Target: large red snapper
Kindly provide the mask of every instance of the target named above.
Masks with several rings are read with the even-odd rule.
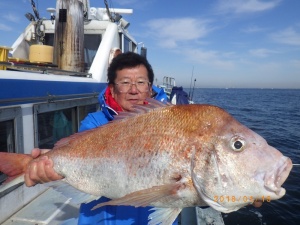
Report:
[[[114,205],[153,206],[160,208],[150,215],[151,220],[148,224],[154,224],[158,223],[171,224],[184,207],[208,205],[222,212],[231,212],[262,198],[270,200],[279,199],[285,194],[285,190],[281,186],[288,176],[292,166],[291,160],[272,147],[260,136],[238,122],[226,112],[220,108],[209,105],[190,105],[164,106],[151,100],[149,106],[136,106],[136,112],[122,113],[113,122],[101,127],[74,135],[58,142],[54,149],[45,154],[54,161],[54,170],[65,177],[64,181],[84,192],[97,196],[105,196],[115,200],[99,205]],[[28,155],[5,153],[0,153],[0,171],[12,176],[22,173],[32,159]]]

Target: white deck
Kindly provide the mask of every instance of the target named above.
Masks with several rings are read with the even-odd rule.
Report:
[[[71,203],[70,200],[58,192],[50,188],[46,190],[32,201],[1,224],[4,225],[77,225],[78,220],[79,206]],[[196,207],[191,207],[183,209],[180,220],[179,224],[184,225],[224,225],[223,219],[221,213],[211,208],[206,208],[204,209]]]
[[[45,224],[52,225],[66,225],[77,224],[78,215],[79,211],[79,206],[73,205],[71,204],[69,199],[54,190],[50,188],[48,189],[28,204],[5,221],[2,225],[41,225]]]

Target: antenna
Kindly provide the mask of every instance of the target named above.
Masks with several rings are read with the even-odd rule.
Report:
[[[114,22],[114,19],[113,19],[108,6],[107,0],[104,0],[104,4],[105,4],[108,16],[110,20],[110,21]]]
[[[50,14],[50,18],[53,25],[55,20],[55,15],[53,14],[57,11],[56,10],[55,8],[47,8],[47,12],[51,13]]]
[[[39,13],[37,9],[36,8],[34,0],[31,0],[31,3],[33,11],[37,20],[40,20]]]
[[[191,79],[189,93],[189,99],[191,95],[191,90],[193,77],[194,66],[193,66]]]

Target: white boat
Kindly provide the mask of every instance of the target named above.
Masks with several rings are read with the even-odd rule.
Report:
[[[30,21],[28,26],[11,47],[0,47],[0,150],[3,151],[30,154],[33,148],[52,148],[55,142],[61,138],[77,132],[80,122],[89,112],[93,112],[100,108],[98,101],[98,94],[106,85],[106,72],[115,49],[121,49],[123,53],[129,51],[138,52],[138,44],[127,30],[129,23],[123,19],[121,15],[134,13],[132,9],[110,9],[105,1],[105,8],[90,7],[89,1],[80,1],[74,6],[70,7],[70,2],[77,1],[57,0],[56,8],[48,8],[49,19],[41,19],[32,0],[33,15],[29,13],[25,15]],[[29,225],[38,224],[77,224],[78,206],[71,203],[69,199],[57,192],[42,185],[28,188],[22,183],[17,184],[7,189],[0,189],[0,224],[9,225],[25,224]],[[190,224],[191,216],[183,216],[181,221],[187,221],[181,224]],[[194,209],[192,213],[194,222],[198,211]],[[5,181],[5,176],[0,173],[0,182]],[[142,48],[142,54],[146,56],[146,48]],[[77,16],[75,23],[73,14]]]
[[[99,92],[104,89],[107,82],[106,71],[115,49],[120,49],[124,52],[129,51],[138,52],[138,45],[136,41],[127,30],[129,23],[123,19],[121,15],[134,13],[132,9],[110,9],[107,4],[102,8],[90,7],[87,0],[71,6],[71,1],[57,0],[56,8],[49,8],[49,19],[40,18],[32,0],[34,15],[28,12],[27,17],[30,21],[28,26],[11,47],[0,47],[0,133],[0,151],[23,153],[30,153],[34,147],[45,148],[52,148],[54,143],[59,139],[77,131],[81,120],[90,112],[95,111],[99,108],[98,97]],[[73,214],[78,214],[78,209],[74,206],[70,207],[68,199],[40,185],[32,188],[27,188],[22,185],[17,185],[0,193],[0,224],[59,224]],[[77,35],[70,41],[70,35],[60,31],[61,28],[71,30]],[[68,206],[70,215],[64,216],[63,208]],[[41,216],[31,209],[39,209],[44,212]],[[71,24],[76,22],[72,14],[78,16],[78,24]],[[52,62],[53,58],[58,58],[61,62]],[[0,173],[0,182],[6,178]],[[69,42],[74,42],[76,46],[70,47]],[[75,26],[82,23],[82,28]]]

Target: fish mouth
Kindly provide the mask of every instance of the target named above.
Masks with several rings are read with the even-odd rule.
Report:
[[[273,199],[277,199],[282,197],[285,193],[285,189],[280,186],[284,183],[288,176],[292,168],[292,162],[290,158],[285,158],[278,163],[277,166],[273,167],[276,169],[270,172],[265,174],[264,181],[264,186],[267,191],[270,192],[274,193],[272,197]]]

